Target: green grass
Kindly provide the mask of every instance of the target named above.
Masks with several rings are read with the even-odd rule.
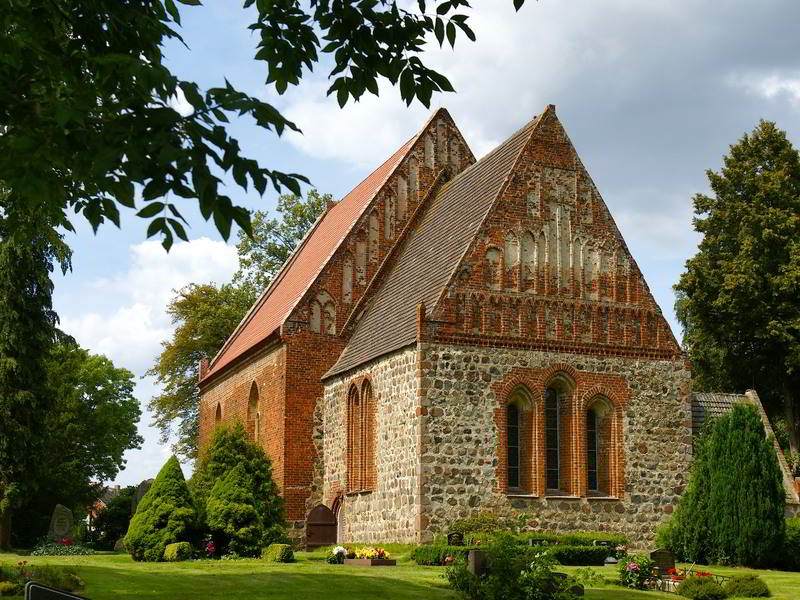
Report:
[[[15,554],[0,554],[0,564],[14,564],[21,559],[34,563],[72,565],[87,584],[81,594],[93,600],[258,600],[322,599],[326,600],[411,599],[441,600],[458,598],[447,586],[442,577],[443,568],[416,566],[409,558],[410,546],[387,545],[387,549],[398,561],[398,567],[378,568],[353,567],[326,564],[324,552],[296,552],[297,562],[290,564],[272,564],[256,559],[232,561],[193,561],[181,563],[135,563],[128,555],[110,554],[69,557],[28,557]],[[593,569],[607,579],[606,583],[587,589],[585,599],[590,600],[659,600],[680,598],[672,594],[626,590],[612,584],[617,570],[609,566]],[[775,600],[800,600],[800,574],[775,571],[756,571],[768,584]],[[727,575],[752,571],[722,567],[712,567],[713,572]],[[578,567],[560,567],[565,572],[574,573]]]

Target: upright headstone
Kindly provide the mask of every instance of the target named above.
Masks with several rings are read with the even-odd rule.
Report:
[[[447,535],[447,541],[448,545],[453,546],[463,546],[464,542],[464,538],[462,532],[452,532]]]
[[[488,562],[486,554],[483,550],[470,550],[468,554],[468,569],[470,573],[479,577],[485,574],[488,568]]]
[[[152,479],[146,479],[139,483],[137,487],[136,491],[132,500],[132,507],[131,515],[135,514],[139,503],[149,490],[154,480]]]
[[[48,537],[52,540],[60,539],[69,536],[72,531],[74,523],[72,511],[68,508],[58,503],[54,509],[52,514],[48,533]]]

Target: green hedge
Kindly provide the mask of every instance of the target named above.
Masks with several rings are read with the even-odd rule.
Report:
[[[287,544],[272,544],[262,550],[262,559],[270,562],[283,563],[287,563],[294,562],[294,555],[291,545]]]
[[[601,546],[556,545],[547,549],[548,554],[562,565],[575,566],[603,566],[607,557],[613,552],[613,548],[611,549]]]
[[[478,548],[475,546],[450,546],[442,544],[430,544],[426,545],[421,545],[414,548],[411,553],[411,557],[418,565],[431,566],[439,566],[443,565],[445,560],[448,556],[456,557],[466,556],[471,549]]]
[[[188,542],[178,542],[176,543],[172,543],[167,545],[164,551],[163,560],[169,562],[178,562],[190,559],[193,555],[193,546]]]
[[[556,545],[577,546],[596,546],[602,543],[606,544],[612,552],[617,546],[627,545],[628,541],[624,535],[611,532],[590,532],[559,533],[551,532],[527,532],[516,534],[509,534],[502,532],[506,535],[510,535],[520,543],[538,546],[552,546]],[[474,545],[485,545],[491,543],[499,532],[476,532],[465,535],[465,542]]]

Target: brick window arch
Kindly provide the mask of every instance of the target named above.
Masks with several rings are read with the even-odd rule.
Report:
[[[376,451],[375,428],[375,404],[372,386],[369,380],[365,378],[360,387],[354,383],[349,387],[347,399],[347,476],[348,492],[360,492],[372,490],[376,484],[376,470],[375,465]]]
[[[260,421],[259,398],[258,386],[254,380],[251,385],[248,401],[247,416],[247,431],[253,441],[258,441],[260,430]]]
[[[222,411],[221,404],[217,402],[215,413],[215,424],[219,424],[221,422],[222,418]]]
[[[535,444],[533,433],[533,423],[534,419],[532,395],[528,388],[522,384],[512,390],[505,403],[501,428],[501,443],[505,452],[503,456],[505,471],[504,485],[506,493],[515,494],[533,494],[534,471],[533,460]]]
[[[362,411],[360,393],[358,387],[353,383],[349,389],[347,398],[347,483],[348,491],[352,492],[361,490],[361,475],[362,471],[361,456],[362,458],[361,447],[362,429],[361,425]]]

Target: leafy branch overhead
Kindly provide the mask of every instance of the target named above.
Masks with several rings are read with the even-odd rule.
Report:
[[[228,128],[231,118],[248,117],[260,128],[280,135],[287,129],[300,130],[273,106],[237,89],[229,82],[206,90],[173,74],[165,64],[162,49],[168,40],[183,41],[178,31],[182,19],[175,0],[148,2],[87,0],[79,3],[63,0],[2,1],[0,51],[0,180],[10,192],[8,217],[13,219],[34,211],[48,215],[47,224],[73,229],[72,215],[80,214],[96,229],[108,220],[120,227],[120,205],[148,221],[147,236],[159,236],[168,250],[176,238],[187,239],[187,207],[197,206],[203,218],[212,221],[226,240],[234,223],[250,234],[250,213],[223,192],[223,178],[228,174],[239,187],[263,194],[268,187],[300,194],[303,175],[266,168],[243,152]],[[335,94],[341,107],[368,92],[378,94],[379,78],[399,86],[401,97],[409,104],[416,99],[428,107],[434,92],[454,89],[445,76],[425,66],[421,59],[429,35],[454,47],[459,32],[475,40],[464,10],[470,7],[466,0],[418,1],[416,6],[385,0],[339,1],[245,0],[244,8],[255,8],[256,20],[249,26],[260,38],[255,58],[266,63],[266,83],[282,94],[327,54],[333,58],[329,94]],[[184,97],[192,109],[183,114],[176,109],[176,97]],[[200,0],[177,0],[182,5],[197,6]],[[519,10],[523,0],[514,0],[514,7]]]

